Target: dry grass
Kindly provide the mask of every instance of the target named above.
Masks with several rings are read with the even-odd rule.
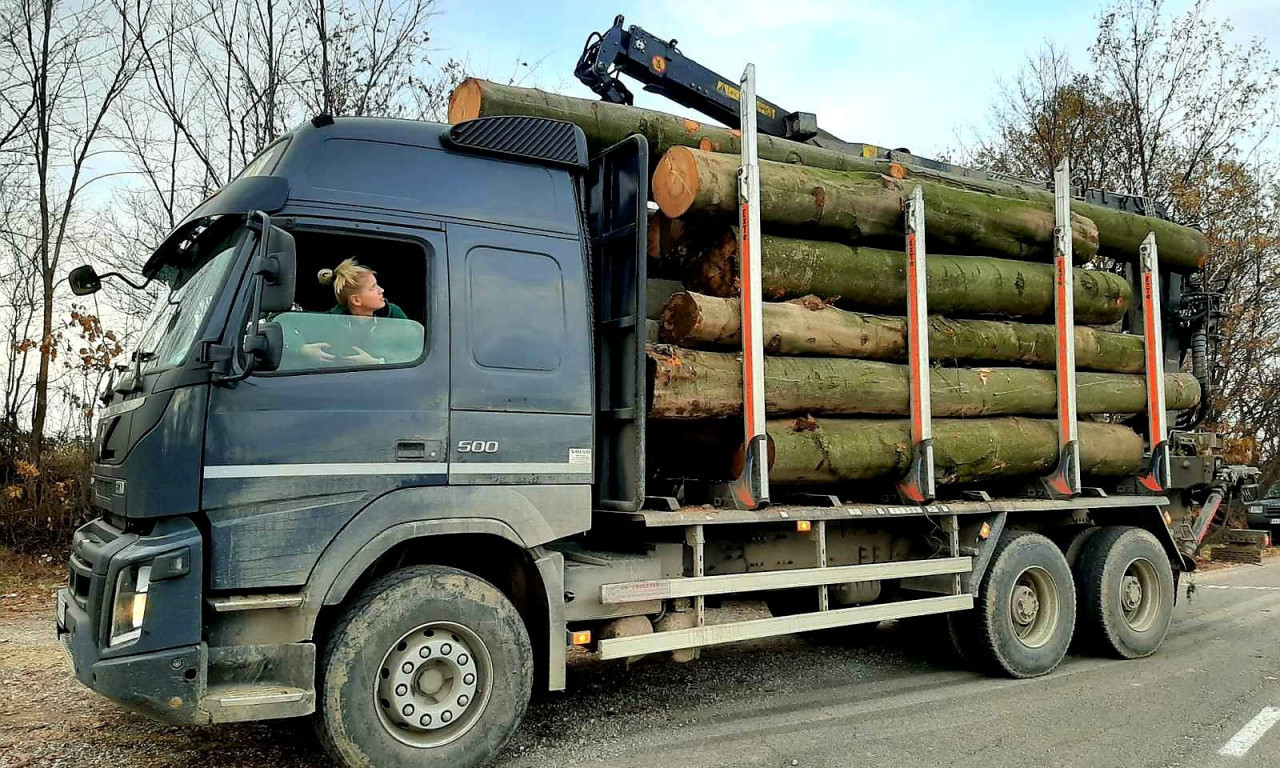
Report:
[[[91,517],[88,484],[90,461],[88,448],[83,443],[72,441],[48,444],[38,465],[29,460],[22,435],[8,435],[0,447],[0,545],[21,553],[39,555],[48,554],[60,560],[68,548],[73,531]]]

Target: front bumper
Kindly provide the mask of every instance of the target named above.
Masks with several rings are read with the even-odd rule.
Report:
[[[1250,509],[1246,514],[1248,527],[1257,530],[1271,531],[1273,542],[1280,538],[1280,510],[1256,510]]]
[[[78,529],[73,541],[70,580],[57,596],[57,633],[69,657],[77,679],[100,694],[138,712],[163,721],[177,723],[205,722],[199,703],[207,684],[207,648],[201,640],[201,539],[198,531],[188,519],[178,518],[158,522],[151,535],[128,534],[98,519]],[[109,642],[114,586],[122,568],[184,553],[185,570],[151,584],[141,635],[135,640],[113,646]]]

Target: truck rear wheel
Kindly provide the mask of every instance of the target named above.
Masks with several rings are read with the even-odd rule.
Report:
[[[1143,529],[1125,526],[1106,527],[1086,541],[1077,564],[1078,599],[1080,607],[1080,647],[1128,659],[1145,657],[1156,652],[1162,644],[1170,625],[1173,609],[1175,588],[1171,564],[1163,547],[1153,534]]]
[[[508,741],[525,712],[533,685],[531,644],[523,621],[508,599],[494,585],[464,571],[440,566],[415,566],[391,573],[375,581],[351,605],[330,634],[320,661],[316,729],[328,754],[344,768],[380,768],[393,765],[473,766],[487,761]]]
[[[957,643],[968,657],[992,671],[1019,679],[1047,674],[1060,664],[1070,645],[1076,617],[1075,589],[1070,569],[1060,548],[1045,536],[1026,532],[1006,532],[998,544],[976,597],[972,620],[964,620],[953,626],[973,633],[972,642]]]

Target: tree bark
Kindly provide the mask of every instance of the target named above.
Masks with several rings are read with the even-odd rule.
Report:
[[[764,225],[787,229],[803,236],[888,243],[897,248],[904,240],[904,205],[916,186],[923,186],[927,241],[932,249],[1043,261],[1053,261],[1055,220],[1051,205],[949,187],[926,181],[904,181],[877,173],[846,172],[760,161],[761,218]],[[653,197],[666,217],[705,216],[734,220],[738,207],[737,173],[740,162],[738,157],[675,146],[664,155],[653,175]],[[1087,263],[1098,252],[1098,231],[1092,220],[1072,214],[1073,254],[1076,264]]]
[[[681,146],[731,154],[740,153],[739,132],[651,110],[577,98],[469,78],[450,95],[449,122],[454,123],[483,116],[527,115],[571,121],[583,129],[592,151],[600,151],[635,133],[646,137],[653,162],[672,147]],[[1148,232],[1156,232],[1162,265],[1181,272],[1201,268],[1208,255],[1207,243],[1202,233],[1167,221],[1074,200],[1070,210],[1093,221],[1098,228],[1100,249],[1106,256],[1136,261],[1139,245]],[[906,167],[882,158],[867,158],[761,134],[757,139],[760,159],[844,171],[868,171],[887,175],[895,164],[910,178],[927,179],[951,186],[1053,205],[1053,192],[1011,182],[950,174],[914,166]]]
[[[906,365],[846,358],[766,357],[764,378],[765,404],[767,415],[909,415],[909,369]],[[650,418],[660,419],[702,419],[731,417],[741,414],[743,406],[742,362],[735,354],[682,349],[664,344],[648,347],[651,370]],[[1022,368],[934,368],[930,369],[931,411],[936,418],[961,418],[1010,415],[1049,416],[1057,414],[1056,372]],[[1077,373],[1077,408],[1079,415],[1140,413],[1146,409],[1145,377],[1126,374],[1082,372]],[[1170,410],[1189,409],[1199,403],[1200,389],[1197,380],[1188,373],[1165,374],[1166,404]]]
[[[829,305],[812,295],[787,302],[765,302],[763,308],[765,353],[773,355],[847,357],[900,362],[907,358],[907,319],[850,312]],[[1056,327],[986,320],[956,320],[934,315],[929,318],[929,358],[940,361],[1002,363],[1045,368],[1054,368],[1056,355]],[[740,346],[740,301],[681,291],[671,296],[660,317],[661,341],[688,348]],[[1120,373],[1143,373],[1145,366],[1143,340],[1138,336],[1100,331],[1084,326],[1076,326],[1076,363],[1078,369]]]
[[[805,419],[769,421],[767,427],[774,459],[770,470],[770,481],[782,485],[827,484],[903,477],[911,461],[910,425],[906,419]],[[1057,423],[1052,420],[1004,418],[1000,419],[938,420],[933,422],[935,470],[938,483],[970,483],[1024,475],[1048,474],[1058,458]],[[1144,439],[1125,426],[1081,421],[1079,425],[1081,471],[1084,475],[1118,477],[1135,474],[1142,469]]]
[[[811,294],[849,308],[905,312],[907,289],[906,258],[905,252],[855,247],[839,243],[793,239],[764,235],[761,241],[763,294],[773,300],[797,298]],[[1053,311],[1053,266],[988,257],[930,254],[927,258],[928,304],[929,313],[956,316],[989,316],[1051,319]],[[1076,323],[1084,325],[1108,325],[1122,318],[1132,298],[1132,289],[1122,277],[1111,273],[1077,268],[1073,270]],[[704,293],[725,298],[739,294],[736,237],[730,230],[715,244],[705,248],[684,280],[685,284]]]

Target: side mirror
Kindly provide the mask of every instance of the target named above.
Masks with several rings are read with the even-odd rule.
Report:
[[[249,361],[249,366],[252,371],[274,371],[279,368],[284,350],[283,331],[281,325],[275,322],[261,323],[254,334],[248,335],[245,339],[244,348]]]
[[[262,277],[261,294],[259,310],[266,313],[283,312],[292,309],[295,297],[296,279],[296,253],[295,240],[291,234],[275,226],[269,226],[266,245],[254,266],[254,272]]]
[[[94,294],[102,288],[101,278],[91,265],[83,265],[72,270],[68,276],[67,280],[74,294],[78,296],[84,296]]]

